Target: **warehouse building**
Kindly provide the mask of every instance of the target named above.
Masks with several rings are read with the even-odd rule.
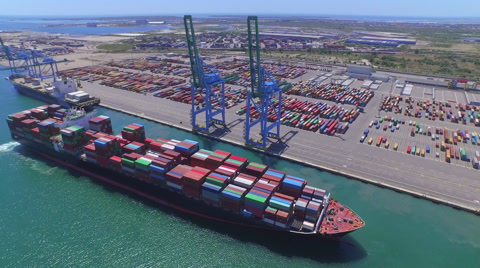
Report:
[[[367,36],[364,36],[359,39],[364,40],[378,41],[380,42],[384,41],[391,42],[395,42],[399,44],[411,44],[415,45],[416,44],[416,40],[415,39],[411,39],[393,38],[373,37]]]
[[[353,65],[347,65],[347,70],[346,75],[347,75],[353,78],[361,79],[378,80],[383,82],[387,82],[388,81],[390,77],[388,75],[382,74],[378,74],[374,72],[372,72],[372,66],[356,65],[351,64]]]

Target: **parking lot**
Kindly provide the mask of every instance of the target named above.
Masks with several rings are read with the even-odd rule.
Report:
[[[410,97],[417,99],[428,100],[435,100],[444,102],[457,103],[468,103],[463,90],[451,90],[444,87],[435,87],[423,85],[418,85],[414,84]],[[381,91],[394,95],[402,95],[403,91],[403,87],[395,87],[392,89],[390,84],[390,87],[384,87]],[[480,97],[478,94],[468,93],[468,97],[470,101],[480,101]]]
[[[365,129],[369,132],[363,143],[368,146],[376,146],[380,149],[394,150],[395,144],[399,147],[395,150],[400,153],[406,154],[410,145],[410,153],[411,157],[421,157],[435,161],[445,162],[447,164],[468,168],[473,168],[472,162],[465,161],[452,157],[449,164],[445,160],[445,152],[441,150],[441,145],[445,135],[437,134],[436,127],[432,124],[418,123],[418,131],[415,126],[416,121],[406,118],[399,118],[402,123],[395,124],[392,118],[389,120],[372,118],[372,122],[378,121],[377,125],[374,124],[370,127],[365,125]],[[469,156],[471,160],[475,155],[475,151],[480,151],[480,145],[473,145],[471,139],[465,139],[455,144],[444,144],[447,146],[453,146],[454,150],[460,152],[463,148]],[[442,131],[449,131],[450,138],[452,135],[452,131],[458,131],[446,128]],[[377,146],[378,137],[384,137],[383,141]],[[364,133],[359,133],[359,138]],[[415,146],[415,154],[412,153]],[[426,151],[428,146],[430,152]],[[414,134],[412,137],[412,130],[413,129]],[[429,131],[432,134],[428,135]],[[369,145],[369,140],[372,143]],[[472,134],[475,132],[469,132]]]

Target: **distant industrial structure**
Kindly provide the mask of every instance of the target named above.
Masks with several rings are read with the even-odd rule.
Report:
[[[400,44],[411,44],[415,45],[416,44],[416,40],[414,39],[393,38],[376,37],[364,36],[359,39],[363,40],[382,41],[392,42],[396,42]]]
[[[466,38],[462,38],[461,40],[467,42],[480,42],[480,38],[468,37],[464,37]]]
[[[393,46],[395,47],[401,44],[411,44],[415,45],[416,44],[416,40],[412,39],[390,38],[376,37],[365,36],[355,39],[347,39],[344,43],[359,44],[373,45],[382,46]]]
[[[347,65],[347,69],[346,74],[347,75],[353,78],[361,79],[378,80],[383,81],[381,82],[386,82],[391,78],[387,75],[381,74],[378,74],[374,72],[372,72],[372,67],[370,66],[356,65]]]

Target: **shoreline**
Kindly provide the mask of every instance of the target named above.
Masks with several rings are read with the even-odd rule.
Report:
[[[449,201],[436,197],[422,193],[418,191],[412,190],[397,186],[391,184],[370,179],[360,175],[342,171],[336,169],[302,160],[292,157],[274,154],[269,152],[263,151],[246,146],[240,142],[229,139],[213,137],[199,133],[199,134],[209,138],[228,143],[237,146],[241,146],[242,148],[263,153],[268,155],[300,164],[330,172],[331,173],[341,175],[346,177],[352,179],[377,186],[381,188],[385,188],[397,192],[410,195],[414,197],[430,201],[434,203],[448,206],[452,208],[475,214],[476,215],[480,215],[480,210],[467,206],[467,205]],[[195,133],[192,129],[182,125],[173,124],[157,119],[155,119],[145,115],[140,115],[133,112],[124,110],[108,105],[100,103],[100,106],[109,109],[147,120],[157,123],[193,133]]]

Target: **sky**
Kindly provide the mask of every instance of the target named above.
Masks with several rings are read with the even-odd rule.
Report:
[[[294,15],[345,15],[415,17],[480,17],[480,0],[474,0],[352,0],[254,0],[166,0],[42,0],[21,0],[17,2],[9,0],[8,4],[4,3],[0,10],[0,16],[78,16],[149,15],[220,14],[258,15],[271,14]]]

